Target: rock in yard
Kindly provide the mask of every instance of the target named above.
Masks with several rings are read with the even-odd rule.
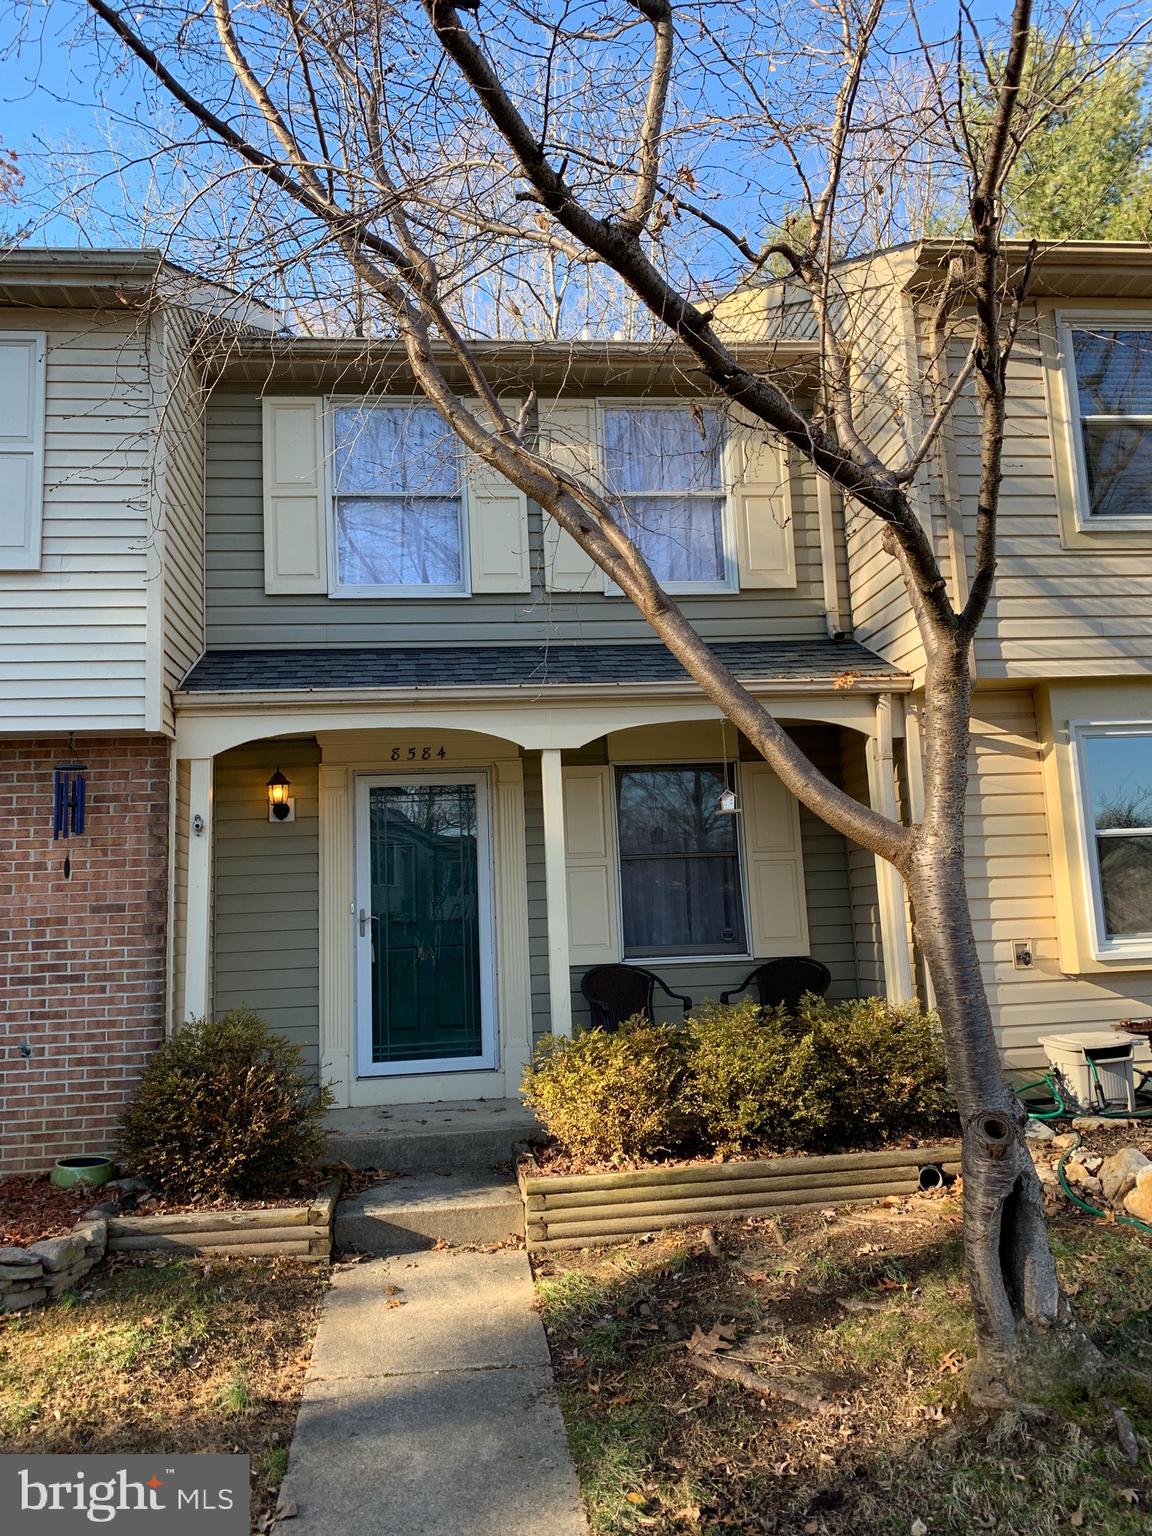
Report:
[[[1152,1168],[1148,1158],[1135,1147],[1127,1147],[1105,1159],[1100,1169],[1100,1178],[1105,1198],[1113,1205],[1118,1204],[1133,1189],[1142,1170]]]
[[[1100,1153],[1086,1153],[1082,1151],[1078,1156],[1076,1160],[1080,1162],[1090,1174],[1097,1174],[1102,1166],[1104,1159]]]
[[[1055,1134],[1049,1125],[1042,1121],[1030,1118],[1025,1125],[1024,1134],[1026,1139],[1039,1142],[1047,1142],[1052,1140]]]
[[[0,1247],[0,1264],[20,1266],[39,1266],[40,1261],[25,1248],[13,1246]]]
[[[1075,1133],[1071,1132],[1064,1132],[1053,1136],[1051,1144],[1052,1148],[1062,1150],[1074,1147],[1079,1139]]]
[[[47,1290],[42,1286],[0,1293],[0,1311],[14,1311],[38,1304],[46,1300]]]
[[[1087,1131],[1116,1130],[1124,1127],[1126,1123],[1122,1120],[1101,1116],[1080,1116],[1073,1119],[1072,1124],[1073,1129],[1081,1131]]]
[[[1080,1159],[1072,1158],[1065,1166],[1065,1175],[1069,1183],[1078,1186],[1094,1185],[1097,1189],[1101,1189],[1101,1181],[1097,1179]]]
[[[84,1256],[85,1244],[71,1236],[46,1239],[31,1245],[28,1251],[43,1267],[49,1273],[69,1268]]]
[[[1037,1177],[1042,1185],[1055,1187],[1059,1185],[1055,1167],[1045,1160],[1041,1160],[1036,1163]]]
[[[40,1264],[33,1261],[32,1263],[19,1265],[7,1263],[0,1263],[0,1280],[15,1281],[31,1281],[39,1278],[43,1272]]]

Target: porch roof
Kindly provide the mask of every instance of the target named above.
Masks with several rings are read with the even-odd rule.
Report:
[[[209,650],[187,675],[179,691],[184,694],[285,693],[415,690],[527,690],[602,687],[615,689],[649,685],[693,685],[683,667],[660,643],[636,642],[403,647]],[[718,643],[714,651],[745,685],[758,688],[810,686],[821,691],[830,687],[899,691],[911,681],[901,671],[855,641],[814,639],[803,641],[750,641]]]

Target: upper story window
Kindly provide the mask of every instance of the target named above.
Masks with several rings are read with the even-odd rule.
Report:
[[[1085,807],[1096,934],[1101,949],[1152,953],[1152,731],[1119,727],[1088,727],[1077,732]]]
[[[731,552],[722,464],[724,439],[723,416],[716,410],[686,405],[610,405],[602,409],[602,446],[606,486],[620,504],[623,525],[649,563],[656,577],[673,592],[728,588],[733,585],[734,563]]]
[[[397,595],[459,594],[467,590],[461,452],[456,436],[431,406],[405,403],[337,405],[332,412],[337,588]]]
[[[720,798],[729,781],[721,765],[621,767],[616,777],[624,956],[633,957],[741,954],[748,952],[736,817],[720,812]]]
[[[1152,327],[1107,322],[1098,326],[1077,322],[1068,326],[1066,350],[1072,371],[1073,401],[1079,420],[1077,454],[1080,485],[1081,521],[1087,526],[1152,526]]]

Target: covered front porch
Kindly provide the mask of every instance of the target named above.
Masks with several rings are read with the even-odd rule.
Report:
[[[513,1099],[537,1038],[583,1027],[589,1015],[579,985],[590,966],[617,962],[646,966],[695,1003],[737,987],[760,959],[808,953],[829,967],[833,999],[875,993],[902,1001],[916,994],[916,978],[902,885],[892,868],[848,842],[798,804],[696,688],[678,684],[640,688],[594,686],[406,690],[402,699],[380,690],[186,689],[179,698],[172,904],[172,1022],[247,1004],[299,1046],[342,1108]],[[824,771],[855,797],[891,814],[915,805],[915,739],[904,717],[901,678],[855,676],[848,683],[806,679],[757,690]],[[278,771],[287,781],[288,817],[276,816],[267,783]],[[718,788],[735,792],[737,811],[716,816]]]

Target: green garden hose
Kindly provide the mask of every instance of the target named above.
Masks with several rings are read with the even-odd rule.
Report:
[[[1152,1235],[1152,1224],[1130,1215],[1103,1210],[1093,1205],[1074,1192],[1066,1177],[1065,1165],[1084,1143],[1080,1131],[1073,1131],[1075,1142],[1063,1152],[1056,1169],[1058,1182],[1063,1193],[1073,1204],[1099,1219],[1133,1226]],[[1023,1085],[1015,1091],[1018,1097],[1043,1085],[1053,1101],[1053,1109],[1044,1110],[1025,1105],[1029,1118],[1042,1122],[1067,1118],[1071,1118],[1054,1076],[1048,1072],[1042,1077]],[[1106,1109],[1094,1112],[1096,1119],[1152,1119],[1152,1107],[1138,1110],[1126,1111]],[[1095,1061],[1089,1056],[1088,1064],[1097,1088],[1103,1098],[1103,1089]],[[1140,1086],[1142,1091],[1149,1074],[1143,1075]]]

